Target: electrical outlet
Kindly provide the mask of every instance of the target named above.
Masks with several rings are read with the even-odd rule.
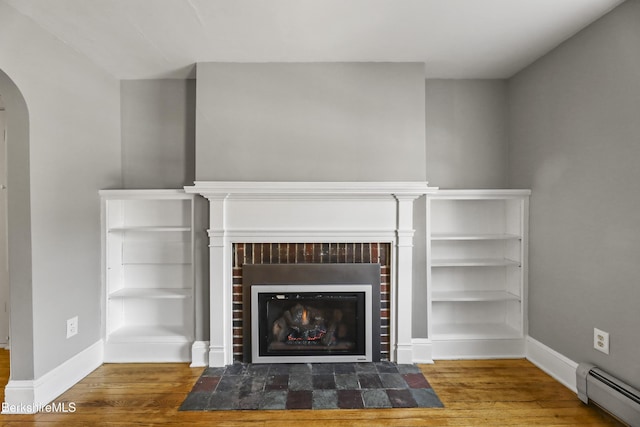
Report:
[[[66,337],[67,339],[77,334],[78,332],[78,316],[73,317],[67,320],[67,332]]]
[[[609,355],[609,333],[603,331],[596,328],[594,328],[594,347],[595,349]]]

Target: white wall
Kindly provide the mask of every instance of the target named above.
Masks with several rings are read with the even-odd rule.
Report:
[[[425,181],[424,70],[422,63],[353,63],[259,64],[201,63],[197,65],[196,180],[332,181]]]
[[[640,1],[628,1],[511,79],[509,83],[510,117],[510,184],[517,187],[531,187],[530,233],[529,328],[532,337],[574,361],[594,363],[636,387],[640,387],[640,326],[638,304],[640,297],[639,277],[640,229],[638,222],[640,207],[640,193],[637,188],[640,181],[640,65]],[[593,350],[593,330],[594,326],[610,333],[610,356]]]
[[[30,212],[25,212],[24,218],[30,229],[32,276],[15,284],[12,271],[12,303],[15,294],[32,289],[30,307],[28,295],[12,306],[12,312],[27,319],[12,318],[12,332],[20,330],[20,337],[13,339],[11,375],[13,380],[38,378],[101,338],[100,204],[97,192],[100,188],[121,186],[119,98],[119,82],[102,71],[3,2],[0,2],[0,67],[13,81],[24,97],[28,111],[29,131],[27,157],[13,160],[10,152],[9,163],[29,170]],[[66,340],[66,319],[79,315],[79,335]],[[33,352],[21,344],[20,339],[32,342]],[[17,191],[19,187],[10,185],[9,192]],[[7,111],[12,107],[5,98]],[[8,126],[12,126],[10,114]]]

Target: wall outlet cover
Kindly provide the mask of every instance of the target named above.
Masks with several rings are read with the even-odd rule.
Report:
[[[594,328],[594,348],[597,350],[606,354],[609,354],[609,333],[596,328]]]
[[[67,339],[77,334],[78,332],[78,316],[73,317],[67,320],[67,332],[66,337]]]

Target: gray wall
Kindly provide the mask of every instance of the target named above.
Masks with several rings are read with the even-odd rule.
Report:
[[[8,190],[7,209],[7,236],[10,283],[11,320],[10,324],[11,338],[11,374],[13,379],[33,379],[34,368],[33,363],[33,327],[31,241],[31,222],[29,163],[29,115],[23,96],[10,78],[0,70],[0,89],[6,109],[7,163],[7,186]]]
[[[193,185],[195,174],[195,80],[179,80],[161,79],[159,80],[134,80],[121,82],[122,163],[124,188],[180,188],[186,185]]]
[[[427,159],[426,166],[427,178],[430,184],[442,188],[505,188],[507,181],[507,86],[505,80],[427,80],[425,97],[426,101],[426,145]]]
[[[423,119],[426,135],[426,177],[432,185],[448,188],[503,188],[506,181],[506,113],[506,80],[426,80],[425,87],[426,110]],[[122,105],[123,172],[125,188],[145,188],[180,187],[193,172],[189,167],[188,156],[193,144],[189,127],[195,126],[190,105],[195,105],[194,81],[170,80],[145,80],[141,81],[123,81],[121,85]],[[426,217],[424,197],[416,202],[414,221],[416,232],[414,246],[415,269],[413,333],[415,337],[427,337],[427,315],[423,308],[426,298],[425,247]],[[229,157],[215,156],[214,161],[226,165],[235,163],[238,170],[237,179],[250,176],[241,163],[246,160],[224,150]],[[280,94],[271,99],[259,99],[257,103],[267,109],[263,104],[272,103],[285,110],[296,106],[286,104],[295,102],[299,94],[287,93],[287,99],[282,100]],[[235,100],[236,94],[226,84],[223,89],[203,95],[222,104],[219,109],[230,103],[224,99]],[[344,172],[331,170],[332,160],[326,160],[324,166],[327,170],[313,177],[300,174],[299,179],[337,180],[339,175]],[[345,112],[341,107],[342,100],[336,95],[336,101],[326,99],[329,104],[320,108],[329,108],[335,102],[337,114],[349,116],[362,114],[357,110]],[[202,91],[208,76],[205,68],[210,65],[217,71],[223,64],[200,64],[198,85]],[[280,176],[269,169],[261,179],[276,179],[291,180],[294,173],[280,171]],[[281,142],[276,138],[291,139],[289,125],[277,130],[282,136],[273,136],[271,144],[278,146]],[[277,72],[289,72],[288,68],[269,64],[268,69],[274,76],[259,78],[279,79]],[[208,150],[214,139],[206,136],[200,143],[200,151]],[[381,175],[370,179],[397,179],[381,166]],[[263,137],[257,136],[251,142],[257,150],[262,150]],[[247,125],[244,121],[230,123],[227,132],[236,132],[235,127]],[[342,71],[333,84],[345,84]],[[256,64],[250,64],[251,72],[243,69],[243,73],[253,75]],[[309,137],[302,137],[296,144],[308,144]],[[203,168],[208,169],[213,162],[203,162]],[[241,97],[255,96],[244,94],[245,89],[238,91]],[[233,71],[238,64],[224,64]],[[365,68],[365,64],[359,64],[354,73]],[[305,121],[315,121],[314,117],[302,116]],[[235,179],[221,174],[217,179]],[[416,151],[421,156],[422,147],[415,146]],[[255,102],[249,98],[242,101],[249,104]],[[350,164],[358,167],[360,162],[355,160]],[[323,70],[316,64],[312,64],[314,69]],[[348,145],[361,142],[351,140]],[[256,71],[263,71],[262,66],[258,66]],[[243,105],[243,112],[250,107]],[[317,83],[306,81],[304,85]],[[289,82],[277,82],[286,86]],[[335,149],[344,151],[344,146]],[[342,139],[345,135],[335,135]]]
[[[509,83],[510,117],[510,184],[515,187],[531,187],[533,191],[530,209],[530,237],[529,326],[530,336],[575,361],[591,362],[640,388],[640,325],[639,321],[640,229],[638,222],[640,207],[640,193],[637,188],[640,177],[640,36],[640,1],[628,1],[511,79]],[[593,330],[594,326],[610,333],[610,356],[593,350]]]
[[[430,185],[442,188],[505,188],[507,181],[507,111],[507,85],[505,80],[453,80],[432,79],[426,80],[425,89],[426,115],[425,121],[426,137],[426,174]],[[416,231],[414,240],[413,337],[418,338],[427,338],[427,315],[424,305],[427,293],[426,284],[426,201],[424,197],[416,201],[414,207],[414,227]]]
[[[97,189],[121,186],[120,149],[119,82],[106,74],[89,61],[2,2],[0,6],[0,69],[10,77],[24,98],[29,117],[18,104],[20,115],[17,123],[28,121],[28,135],[23,130],[19,138],[8,137],[10,167],[23,169],[30,176],[23,182],[9,181],[9,207],[10,221],[16,219],[16,209],[21,209],[19,223],[21,238],[28,239],[30,230],[31,278],[11,269],[12,317],[11,321],[12,349],[11,378],[17,380],[38,378],[101,339],[101,288],[100,208]],[[79,315],[79,334],[66,340],[66,319]],[[29,249],[27,242],[18,243],[10,237],[9,251],[12,257]],[[24,200],[17,207],[13,205],[16,190],[30,196],[30,213]],[[10,103],[3,93],[8,115],[8,130],[17,125],[10,113],[16,106],[15,102]]]
[[[423,65],[415,63],[319,63],[297,64],[254,64],[202,63],[197,65],[196,180],[344,181],[384,181],[425,180],[424,75]]]

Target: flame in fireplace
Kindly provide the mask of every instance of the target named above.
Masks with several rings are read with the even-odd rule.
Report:
[[[301,323],[304,325],[308,325],[309,321],[308,311],[305,309],[304,308],[302,312]]]

